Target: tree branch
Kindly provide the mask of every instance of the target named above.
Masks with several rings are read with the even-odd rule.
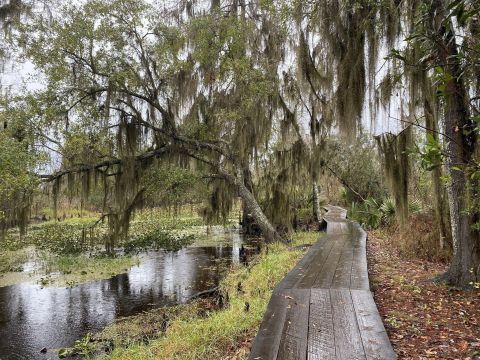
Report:
[[[124,160],[116,158],[114,159],[108,160],[92,165],[80,165],[71,169],[61,170],[49,175],[41,175],[43,174],[36,175],[44,182],[51,182],[64,176],[69,174],[76,173],[80,173],[89,171],[94,170],[99,170],[103,168],[123,164]],[[167,152],[167,146],[160,147],[161,148],[136,156],[135,161],[140,162],[147,160],[154,157],[157,157]]]

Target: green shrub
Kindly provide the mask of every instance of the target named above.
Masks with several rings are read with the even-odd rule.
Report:
[[[363,226],[368,229],[375,229],[383,225],[391,224],[395,220],[395,216],[397,211],[395,201],[391,198],[387,198],[380,202],[373,198],[369,198],[362,203],[352,203],[348,213],[349,217],[359,222]]]

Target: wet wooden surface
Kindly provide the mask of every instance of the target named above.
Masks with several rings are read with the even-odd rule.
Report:
[[[325,217],[327,224],[327,234],[314,244],[296,266],[277,286],[274,291],[258,333],[254,341],[249,359],[253,360],[296,359],[396,359],[395,355],[378,312],[369,288],[366,253],[366,232],[356,223],[346,219],[346,211],[342,208],[330,206]]]

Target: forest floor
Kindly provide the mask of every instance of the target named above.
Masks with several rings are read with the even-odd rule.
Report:
[[[478,307],[479,291],[466,291],[450,287],[444,284],[434,283],[432,279],[446,270],[445,264],[410,258],[403,255],[385,231],[377,230],[369,233],[368,252],[370,281],[376,302],[393,346],[400,359],[480,359],[480,305]]]

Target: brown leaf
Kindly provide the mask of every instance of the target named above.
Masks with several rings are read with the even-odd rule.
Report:
[[[463,340],[461,341],[460,341],[459,345],[459,349],[462,351],[466,351],[468,349],[469,343],[467,341]]]

